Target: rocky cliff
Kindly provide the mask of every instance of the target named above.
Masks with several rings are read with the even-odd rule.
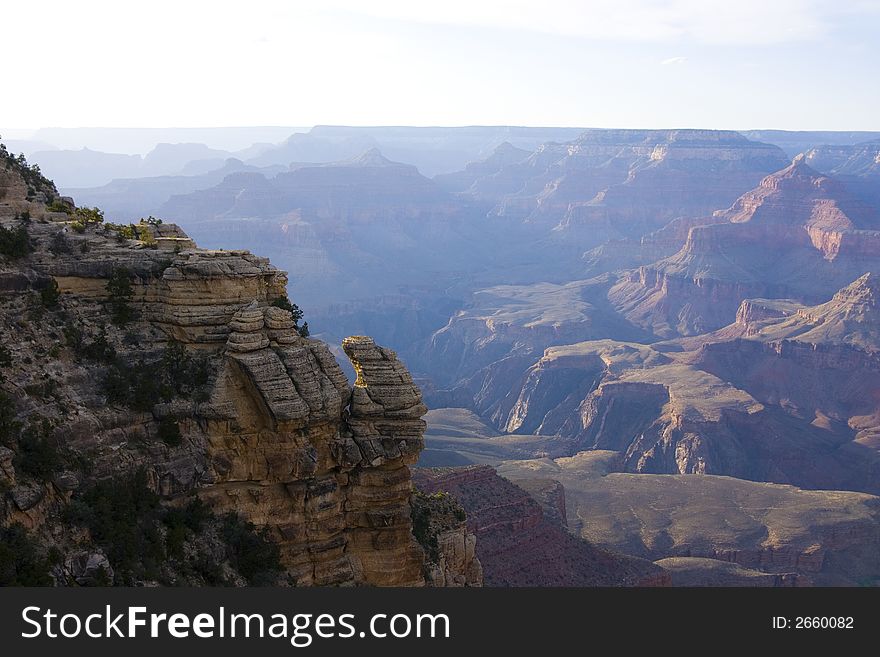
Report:
[[[711,222],[690,227],[685,244],[678,253],[623,275],[608,295],[615,307],[631,321],[662,336],[693,335],[717,329],[731,322],[742,300],[749,297],[780,298],[789,297],[815,303],[877,265],[880,254],[880,214],[850,193],[843,184],[811,169],[801,155],[788,167],[763,179],[759,186],[739,198],[729,209],[715,213]]]
[[[202,251],[177,227],[152,222],[128,227],[103,224],[99,214],[53,198],[38,198],[14,167],[0,170],[0,217],[4,238],[0,274],[0,313],[3,317],[0,480],[2,525],[22,525],[56,553],[107,565],[103,572],[121,574],[124,555],[117,540],[121,525],[167,557],[166,566],[140,566],[127,582],[208,582],[205,568],[192,566],[198,527],[196,500],[207,506],[213,518],[241,518],[245,530],[229,520],[214,526],[228,544],[245,541],[248,525],[275,548],[284,581],[297,585],[412,585],[480,582],[478,562],[449,557],[444,579],[431,574],[425,550],[412,533],[410,468],[424,445],[421,393],[396,355],[365,337],[348,338],[342,346],[358,376],[352,387],[325,343],[305,337],[286,299],[287,274],[245,251]],[[112,509],[96,505],[108,487],[133,504],[147,504],[159,522],[149,526],[150,518],[112,518]],[[187,520],[181,527],[170,510],[186,508]],[[447,530],[473,541],[458,523]],[[143,491],[125,487],[143,479]],[[231,568],[221,555],[218,567]]]
[[[544,144],[527,158],[507,149],[451,179],[473,179],[469,192],[479,198],[496,200],[493,214],[556,225],[569,230],[582,225],[593,231],[600,228],[615,234],[642,234],[648,226],[658,227],[680,215],[700,216],[731,202],[767,174],[783,165],[786,156],[776,147],[748,140],[735,132],[699,130],[589,130],[572,142]],[[702,183],[696,193],[682,194],[684,179],[698,175]],[[465,173],[484,174],[474,179]]]
[[[667,586],[670,580],[663,570],[648,562],[597,548],[568,533],[564,524],[564,496],[560,503],[559,490],[551,504],[555,515],[561,513],[555,521],[546,516],[537,501],[524,490],[496,474],[491,467],[476,466],[464,468],[415,469],[414,476],[417,487],[428,493],[449,492],[461,503],[468,515],[467,525],[476,537],[476,551],[483,568],[486,584],[494,586]]]
[[[732,585],[751,585],[742,578],[760,577],[765,585],[817,584],[822,585],[870,585],[877,582],[878,564],[876,548],[880,535],[880,498],[860,493],[823,490],[811,490],[715,476],[628,474],[614,472],[616,459],[614,453],[590,450],[568,458],[505,461],[497,471],[515,483],[541,478],[556,480],[564,486],[570,529],[598,547],[657,560],[665,568],[669,564],[673,584],[722,585],[724,578]],[[699,563],[669,563],[668,558],[700,558]],[[761,578],[761,573],[779,576]]]

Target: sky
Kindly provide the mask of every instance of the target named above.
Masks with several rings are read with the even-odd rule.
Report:
[[[877,74],[880,54],[880,0],[529,0],[324,0],[309,2],[294,0],[153,0],[141,3],[95,0],[43,0],[39,3],[5,2],[0,19],[5,51],[21,55],[5,61],[1,80],[0,128],[84,127],[308,126],[318,124],[375,125],[516,125],[599,127],[670,127],[880,130],[880,85]]]

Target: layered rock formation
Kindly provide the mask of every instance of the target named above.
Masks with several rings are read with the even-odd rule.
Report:
[[[768,573],[744,567],[734,562],[698,557],[669,557],[654,562],[670,573],[672,586],[689,587],[739,587],[784,588],[810,586],[812,582],[806,575],[795,573]]]
[[[668,557],[697,557],[735,564],[745,569],[778,575],[764,583],[783,584],[855,585],[876,583],[878,570],[876,546],[880,536],[880,498],[860,493],[802,490],[788,486],[743,481],[726,477],[634,475],[613,472],[615,458],[610,452],[584,452],[568,458],[504,462],[498,472],[515,482],[542,477],[559,481],[565,488],[570,529],[600,548],[622,551],[666,563]],[[745,574],[737,568],[709,568],[696,583],[720,585],[715,574],[720,570],[741,577]],[[681,570],[672,565],[672,582]],[[737,585],[747,584],[741,580],[728,582]]]
[[[509,149],[473,167],[470,172],[484,174],[472,181],[469,191],[478,198],[496,198],[494,214],[556,224],[566,230],[585,225],[591,232],[638,235],[648,226],[659,227],[677,216],[705,214],[732,201],[741,193],[784,163],[785,157],[779,148],[747,140],[735,132],[687,130],[659,131],[631,130],[588,130],[577,140],[561,144],[548,142],[526,159],[514,152],[515,162],[502,162],[511,155]],[[698,175],[702,182],[697,193],[682,194],[684,177]],[[703,166],[708,160],[714,164],[711,168]]]
[[[603,449],[621,452],[621,470],[642,473],[710,473],[813,487],[880,492],[880,460],[873,448],[876,434],[875,357],[851,345],[843,335],[837,334],[837,341],[814,344],[792,340],[772,340],[770,327],[790,321],[783,318],[758,321],[745,341],[746,328],[731,326],[712,335],[649,346],[608,340],[586,342],[549,348],[531,366],[523,365],[492,387],[480,392],[491,396],[492,415],[486,415],[504,435],[475,431],[431,430],[431,450],[452,450],[466,458],[496,462],[501,459],[570,455],[584,449]],[[790,301],[765,310],[795,311]]]
[[[492,468],[477,466],[464,468],[414,469],[414,480],[419,489],[429,493],[449,492],[461,503],[468,515],[467,525],[476,537],[476,553],[482,565],[486,584],[493,586],[655,586],[668,584],[668,577],[663,570],[648,562],[599,549],[569,534],[564,526],[546,518],[537,502],[521,488],[498,476]]]
[[[215,186],[172,198],[156,212],[180,224],[204,246],[248,248],[265,254],[290,269],[301,291],[298,303],[310,310],[350,301],[400,293],[402,286],[436,286],[438,272],[448,273],[466,265],[472,256],[488,248],[479,226],[472,225],[468,204],[456,199],[419,173],[416,167],[389,161],[374,149],[350,160],[323,165],[291,164],[289,170],[270,176],[251,170],[232,173]]]
[[[880,256],[880,215],[850,195],[841,184],[812,170],[800,156],[787,168],[764,179],[759,187],[743,196],[726,211],[715,213],[711,224],[691,227],[683,249],[674,255],[625,274],[609,293],[609,299],[629,320],[662,336],[693,335],[713,330],[731,322],[742,300],[751,297],[775,298],[790,297],[816,302],[876,265]]]
[[[475,293],[468,307],[451,317],[447,325],[433,333],[422,357],[416,360],[421,367],[432,372],[432,376],[438,384],[450,384],[472,376],[482,368],[490,366],[502,357],[509,359],[539,354],[549,346],[590,338],[601,338],[615,335],[622,339],[649,339],[650,335],[615,315],[605,298],[611,280],[608,276],[564,284],[542,283],[521,286],[505,285],[480,290]],[[472,387],[480,388],[491,383],[492,373],[488,372],[472,383]]]
[[[463,171],[434,176],[434,181],[442,188],[452,192],[465,193],[479,200],[494,200],[506,190],[507,182],[502,171],[509,167],[513,167],[530,156],[531,152],[523,149],[517,148],[508,142],[504,142],[497,146],[490,156],[484,160],[468,163]]]
[[[453,211],[448,198],[432,181],[419,174],[417,167],[389,161],[374,147],[349,160],[323,165],[293,164],[289,170],[269,179],[258,173],[239,173],[225,179],[220,186],[172,199],[160,209],[163,215],[188,220],[194,217],[205,218],[205,207],[211,207],[213,216],[255,217],[273,218],[297,211],[310,220],[332,220],[340,224],[404,220],[432,213],[447,215]]]
[[[100,207],[117,221],[135,221],[141,217],[160,214],[159,208],[173,196],[180,196],[217,186],[228,177],[240,173],[258,173],[264,176],[271,176],[288,170],[288,166],[258,167],[250,166],[236,158],[228,158],[219,162],[207,172],[187,175],[163,175],[127,178],[117,177],[107,184],[97,187],[76,187],[69,183],[63,192],[72,196],[83,205]]]
[[[35,251],[2,263],[2,277],[21,283],[0,287],[4,334],[3,400],[11,399],[13,416],[32,423],[43,417],[63,453],[88,455],[89,470],[66,469],[41,482],[21,466],[15,442],[0,455],[4,489],[2,521],[17,522],[49,537],[63,553],[89,541],[86,534],[63,531],[63,510],[70,499],[96,481],[144,470],[151,487],[173,505],[198,496],[218,514],[233,512],[263,530],[278,546],[286,576],[296,585],[367,585],[480,584],[478,563],[462,558],[452,537],[442,579],[427,571],[425,552],[412,533],[410,466],[423,448],[424,408],[419,389],[395,354],[365,337],[350,338],[342,345],[358,375],[353,389],[325,343],[302,337],[290,312],[269,303],[286,297],[287,276],[263,259],[242,251],[208,251],[192,248],[183,232],[169,225],[154,226],[149,241],[127,239],[90,224],[76,231],[68,214],[46,215],[44,206],[21,195],[21,185],[5,184],[0,214],[2,225],[24,225]],[[21,206],[46,219],[21,224],[12,216]],[[159,390],[136,372],[152,372]],[[450,538],[462,528],[448,527]]]

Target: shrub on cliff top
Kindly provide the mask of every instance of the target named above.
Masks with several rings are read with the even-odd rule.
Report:
[[[290,301],[288,297],[279,297],[273,300],[270,305],[290,312],[296,329],[299,333],[301,337],[309,337],[309,332],[308,324],[307,322],[300,326],[299,323],[302,319],[304,314],[302,310],[295,304]]]
[[[60,212],[70,214],[73,212],[73,207],[67,203],[63,202],[58,198],[47,205],[47,210],[51,212]]]
[[[466,513],[456,499],[448,493],[442,492],[427,494],[420,491],[415,491],[411,500],[411,516],[413,524],[413,535],[425,551],[429,561],[436,563],[440,559],[438,538],[441,533],[456,526],[466,520]]]
[[[104,222],[104,213],[99,207],[77,207],[73,213],[76,222],[85,226],[101,224]]]
[[[70,227],[77,233],[83,233],[90,226],[101,224],[104,222],[104,215],[103,211],[96,207],[81,207],[75,209],[73,214],[74,220]]]

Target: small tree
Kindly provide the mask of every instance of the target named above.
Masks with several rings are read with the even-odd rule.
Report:
[[[303,317],[303,311],[295,304],[290,301],[288,297],[284,296],[285,297],[279,297],[273,300],[270,305],[276,307],[289,311],[291,314],[296,328],[299,330],[299,322]]]
[[[30,240],[26,226],[22,225],[8,229],[0,224],[0,254],[8,257],[11,259],[18,259],[26,256],[31,253],[33,249]]]
[[[8,526],[0,526],[0,586],[52,586],[53,581],[49,573],[52,564],[37,540],[20,523],[14,523]]]
[[[51,309],[57,307],[60,297],[60,293],[58,285],[54,278],[49,281],[47,285],[40,290],[40,298],[42,305],[46,308]]]
[[[81,207],[76,209],[74,215],[77,221],[87,225],[90,224],[100,224],[104,222],[104,212],[97,207]]]
[[[178,447],[182,442],[182,435],[177,420],[171,416],[166,416],[160,420],[158,428],[158,438],[163,442],[170,447]]]
[[[17,438],[22,426],[16,418],[17,413],[14,401],[0,390],[0,444],[10,448]]]
[[[55,473],[61,470],[64,464],[59,444],[52,434],[52,424],[47,418],[40,418],[39,422],[32,420],[26,429],[22,432],[18,442],[18,453],[13,461],[16,469],[42,481],[49,481]]]
[[[117,325],[123,325],[132,320],[135,315],[134,310],[130,307],[130,302],[133,297],[133,289],[131,283],[131,275],[128,269],[124,268],[115,268],[112,273],[106,287],[109,297],[109,302],[111,318],[112,322]]]

